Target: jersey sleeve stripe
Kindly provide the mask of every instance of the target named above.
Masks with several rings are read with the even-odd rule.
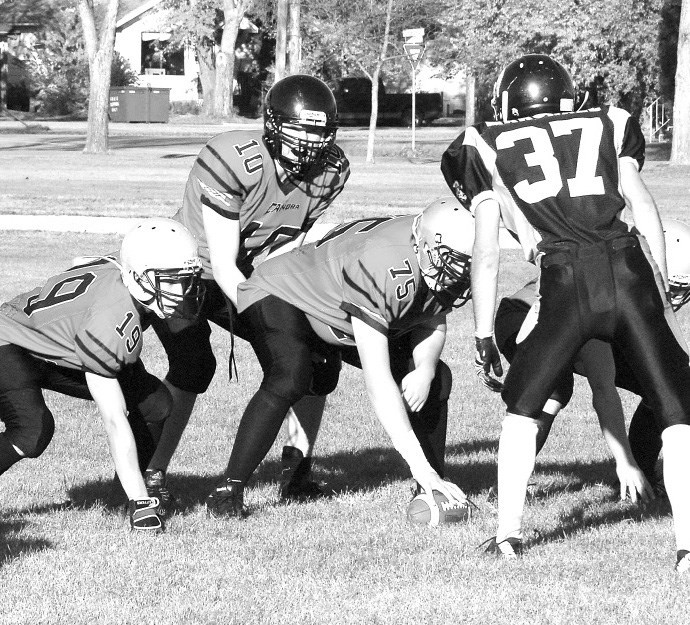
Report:
[[[203,159],[200,158],[196,161],[200,168],[207,172],[218,186],[222,188],[224,192],[240,199],[242,196],[241,192],[231,186],[220,177]]]
[[[225,207],[213,202],[211,198],[205,194],[201,194],[201,201],[202,205],[209,208],[218,214],[224,217],[235,221],[239,220],[239,213],[230,211]]]
[[[219,163],[234,183],[231,187],[222,177],[215,173],[211,167],[203,159],[199,159],[199,164],[210,173],[227,192],[234,195],[241,196],[246,189],[229,165],[213,147],[207,145],[207,150]]]
[[[124,362],[104,344],[95,337],[91,333],[87,332],[87,336],[117,363],[118,368],[113,368],[103,361],[100,356],[96,354],[82,341],[80,337],[76,337],[75,340],[77,346],[83,353],[86,356],[92,360],[100,366],[101,370],[114,377],[116,376],[120,369],[124,366]]]
[[[343,302],[340,307],[345,312],[359,319],[371,327],[385,335],[388,335],[388,327],[383,323],[379,322],[377,318],[372,315],[371,311],[366,310],[351,303]]]

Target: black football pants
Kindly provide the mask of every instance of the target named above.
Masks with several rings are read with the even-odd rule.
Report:
[[[518,347],[506,379],[502,396],[510,413],[537,418],[561,375],[567,370],[580,348],[591,338],[598,338],[611,343],[635,372],[637,380],[658,422],[659,430],[674,424],[690,424],[690,371],[687,355],[677,341],[665,318],[663,295],[657,285],[652,267],[636,236],[628,235],[594,245],[580,246],[563,244],[560,250],[548,253],[541,260],[540,307],[537,325]]]

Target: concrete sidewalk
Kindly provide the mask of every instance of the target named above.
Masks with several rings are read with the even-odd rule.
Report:
[[[27,215],[0,215],[0,231],[32,230],[58,232],[70,232],[112,234],[124,235],[146,218],[127,218],[79,216]],[[307,241],[316,240],[325,234],[338,224],[334,223],[318,223],[308,232]],[[519,245],[505,229],[501,228],[499,235],[499,242],[502,249],[518,249]]]
[[[201,136],[205,137],[234,129],[248,129],[261,128],[263,124],[261,119],[236,122],[225,122],[213,124],[186,123],[182,122],[168,123],[134,123],[110,122],[108,126],[109,136],[146,135],[159,136]],[[31,130],[37,134],[69,134],[86,135],[87,127],[87,121],[24,120],[21,122],[4,116],[0,121],[0,133],[7,134],[15,133],[20,134],[32,134]]]

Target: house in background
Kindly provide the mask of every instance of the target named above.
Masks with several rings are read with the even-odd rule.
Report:
[[[165,28],[168,11],[162,7],[162,0],[121,0],[116,29],[115,50],[128,61],[130,65],[139,75],[138,86],[157,88],[170,88],[170,102],[197,102],[200,98],[198,65],[193,47],[185,45],[173,51],[165,45],[170,38],[170,32]],[[240,30],[257,33],[258,29],[245,17],[240,24]]]
[[[115,50],[128,61],[133,70],[139,74],[138,86],[157,88],[170,88],[170,101],[195,101],[199,100],[198,85],[198,68],[193,49],[189,46],[183,46],[176,50],[165,49],[165,42],[170,39],[170,32],[165,29],[165,12],[160,6],[163,0],[122,0],[116,26]]]

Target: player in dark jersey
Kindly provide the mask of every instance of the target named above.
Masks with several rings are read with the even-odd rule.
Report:
[[[206,501],[209,516],[242,516],[244,485],[276,439],[286,408],[316,388],[329,393],[337,383],[337,373],[314,362],[313,353],[332,359],[334,353],[363,370],[367,389],[377,416],[423,490],[442,490],[453,502],[464,502],[465,496],[456,485],[443,481],[447,407],[452,379],[449,368],[440,359],[446,333],[446,314],[469,299],[470,252],[473,236],[473,218],[452,198],[437,200],[418,215],[366,219],[339,225],[321,240],[262,264],[239,289],[239,315],[251,331],[251,342],[264,372],[264,379],[242,416],[224,479]]]
[[[263,130],[235,130],[220,134],[211,139],[197,156],[187,182],[182,206],[174,218],[187,226],[199,242],[208,294],[200,317],[195,323],[163,322],[153,325],[168,354],[169,366],[166,382],[174,398],[173,414],[166,422],[161,440],[147,472],[147,480],[153,493],[160,493],[165,481],[165,472],[193,408],[197,394],[206,390],[214,374],[216,363],[210,344],[210,321],[238,336],[243,336],[242,326],[235,319],[238,284],[250,275],[259,256],[267,253],[279,253],[302,243],[307,232],[343,189],[350,172],[348,159],[336,144],[337,113],[334,95],[322,81],[306,75],[292,75],[276,83],[266,96]],[[289,429],[298,433],[289,440],[284,450],[281,494],[290,500],[319,495],[317,485],[309,479],[311,446],[320,422],[326,397],[308,397],[295,407],[299,422],[290,410]]]
[[[497,534],[490,547],[505,557],[515,558],[522,546],[522,514],[527,483],[534,467],[538,422],[545,402],[581,347],[592,337],[613,343],[633,368],[663,427],[665,483],[674,514],[678,571],[690,569],[690,485],[686,479],[690,471],[690,368],[687,357],[665,318],[665,292],[668,288],[663,233],[656,206],[638,173],[644,159],[644,140],[638,123],[628,113],[610,105],[574,112],[575,93],[570,77],[561,65],[544,55],[527,55],[506,66],[496,84],[494,101],[497,121],[470,127],[452,143],[442,157],[442,172],[459,200],[476,215],[476,231],[472,280],[477,356],[485,371],[501,375],[500,357],[493,338],[494,317],[499,260],[498,233],[500,220],[518,237],[528,259],[540,265],[539,299],[536,325],[516,351],[502,394],[508,413],[503,422],[498,455],[499,514]],[[618,217],[628,203],[639,237]]]
[[[42,389],[95,401],[101,414],[116,471],[129,500],[128,510],[131,529],[143,531],[159,531],[163,527],[157,512],[158,501],[148,496],[139,464],[132,429],[136,428],[142,439],[149,423],[153,427],[168,416],[173,401],[164,385],[146,371],[140,360],[144,316],[149,309],[162,318],[178,315],[192,316],[199,305],[201,264],[194,238],[180,223],[167,219],[152,219],[143,223],[123,238],[119,263],[114,257],[99,257],[49,278],[43,286],[18,296],[0,307],[0,418],[7,428],[0,435],[0,475],[24,457],[39,457],[51,441],[54,430],[54,419],[43,398]]]
[[[555,416],[568,402],[572,394],[574,373],[586,377],[592,391],[593,405],[602,425],[610,430],[617,448],[612,450],[617,466],[622,498],[628,493],[634,502],[638,492],[644,500],[653,494],[637,472],[638,466],[658,495],[664,493],[663,480],[657,470],[657,461],[662,447],[661,436],[651,407],[645,399],[637,377],[618,349],[601,340],[591,338],[578,353],[570,371],[563,376],[544,408],[540,419],[536,447],[537,455],[545,443]],[[674,311],[679,310],[690,298],[690,226],[676,220],[670,219],[663,221],[671,305]],[[495,322],[496,343],[502,355],[511,363],[517,347],[517,335],[525,336],[531,328],[530,322],[524,329],[524,322],[537,296],[534,279],[514,294],[501,300],[497,310]],[[617,388],[622,388],[641,397],[630,424],[628,445],[625,439],[625,420]],[[667,314],[667,320],[681,344],[687,349],[674,315]]]

